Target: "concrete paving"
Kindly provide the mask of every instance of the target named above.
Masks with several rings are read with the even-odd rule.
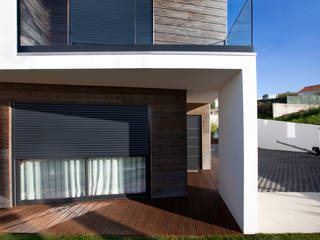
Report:
[[[259,227],[259,233],[320,233],[320,156],[316,156],[305,153],[279,151],[259,149],[258,169],[259,177],[258,181]],[[218,145],[212,145],[212,155],[218,156]]]
[[[309,233],[320,232],[320,157],[305,153],[267,150],[259,149],[259,166],[258,170],[259,176],[258,182],[259,214],[259,232],[264,233]]]
[[[259,232],[262,233],[320,233],[320,193],[303,193],[281,192],[258,192],[259,210]]]

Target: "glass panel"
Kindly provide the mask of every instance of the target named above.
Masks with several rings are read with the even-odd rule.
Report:
[[[131,45],[135,43],[135,1],[129,0],[117,0],[99,1],[97,5],[97,0],[72,0],[71,3],[71,44],[84,44],[82,45],[90,44],[97,45],[95,44],[104,45]]]
[[[73,159],[63,160],[28,160],[20,161],[20,200],[28,200],[51,199],[57,199],[81,197],[85,195],[85,161],[83,160]]]
[[[239,46],[252,46],[252,0],[247,0],[244,5],[238,17],[231,28],[227,36],[226,41],[226,45]]]
[[[88,177],[89,195],[92,196],[100,195],[121,194],[143,193],[146,192],[146,172],[145,157],[124,157],[122,158],[90,158],[88,161]]]
[[[238,17],[227,35],[227,26],[228,18],[227,1],[202,1],[201,4],[196,2],[191,4],[187,1],[162,1],[140,0],[106,0],[102,1],[88,0],[19,0],[20,14],[20,43],[21,49],[40,49],[44,50],[48,49],[62,51],[69,48],[78,49],[98,49],[97,45],[104,46],[164,45],[219,45],[242,46],[252,46],[252,0],[246,0],[242,10],[234,9],[231,4],[229,10]],[[27,48],[31,46],[36,46],[41,48]],[[57,46],[62,47],[47,47],[48,46]]]

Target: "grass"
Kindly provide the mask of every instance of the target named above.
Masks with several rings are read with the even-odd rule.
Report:
[[[299,123],[309,124],[320,125],[320,107],[316,108],[313,108],[308,110],[304,110],[294,113],[284,115],[280,117],[275,118],[274,120],[290,122]]]
[[[261,234],[253,235],[231,236],[220,236],[198,237],[138,237],[114,237],[92,236],[77,235],[63,236],[54,236],[31,234],[0,234],[0,240],[320,240],[320,233],[318,234]]]

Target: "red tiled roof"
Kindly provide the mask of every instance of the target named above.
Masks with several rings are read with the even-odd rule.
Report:
[[[318,90],[320,90],[320,84],[318,85],[309,86],[305,87],[299,91],[298,92],[298,93],[307,92]]]

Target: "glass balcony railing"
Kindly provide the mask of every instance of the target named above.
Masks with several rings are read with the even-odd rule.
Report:
[[[217,51],[237,49],[239,51],[252,51],[252,0],[247,0],[229,33],[227,33],[227,0],[194,1],[164,0],[108,0],[104,1],[90,0],[19,0],[19,25],[18,50],[23,51],[96,51],[141,50],[162,50],[177,51],[182,50]]]
[[[246,1],[238,16],[236,20],[232,26],[227,36],[225,41],[225,45],[236,46],[253,46],[253,0],[246,0]]]

